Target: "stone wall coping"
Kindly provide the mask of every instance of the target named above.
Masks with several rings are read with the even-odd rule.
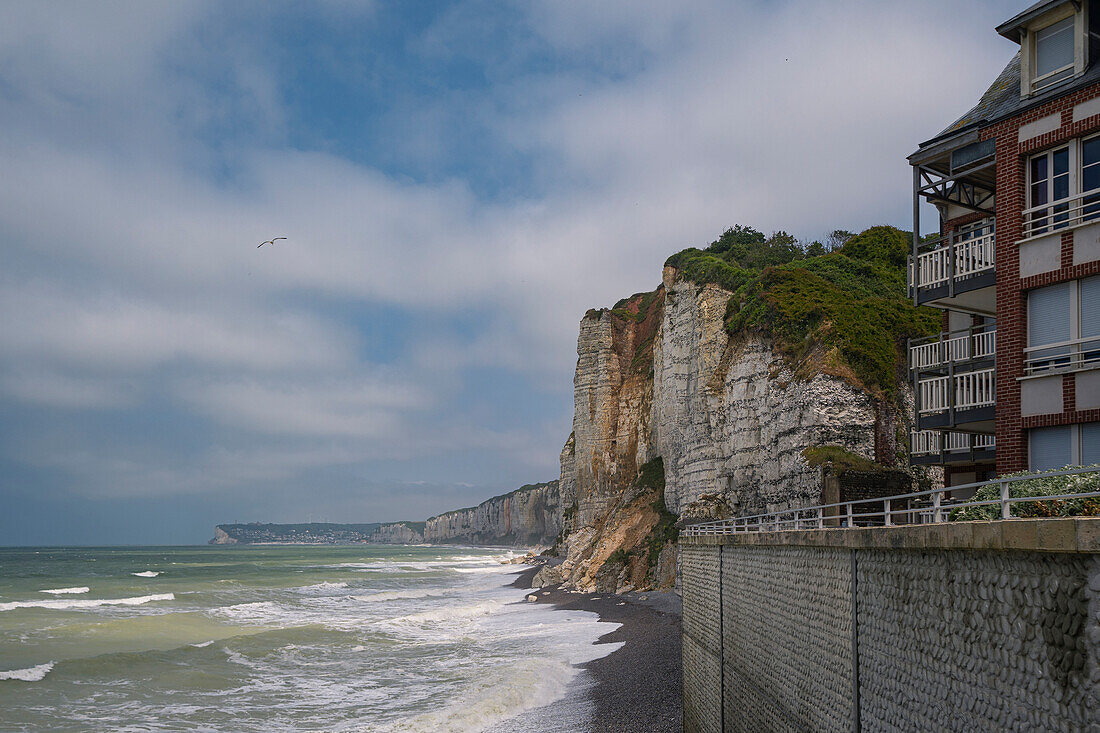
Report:
[[[884,527],[768,531],[680,538],[680,544],[695,546],[730,545],[747,546],[807,546],[858,549],[1011,550],[1068,553],[1100,553],[1100,517],[1076,517],[1070,518],[1017,519],[990,521],[966,521]]]

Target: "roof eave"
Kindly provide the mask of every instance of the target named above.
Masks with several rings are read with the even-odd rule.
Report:
[[[1021,43],[1020,31],[1033,20],[1056,7],[1072,2],[1076,7],[1081,0],[1046,0],[1037,3],[1005,22],[996,27],[996,33],[1016,43]]]

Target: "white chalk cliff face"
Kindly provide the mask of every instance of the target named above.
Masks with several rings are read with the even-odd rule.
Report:
[[[675,269],[666,266],[663,285],[651,299],[635,296],[622,309],[589,312],[580,323],[573,431],[562,452],[560,484],[566,531],[560,577],[569,586],[594,591],[600,564],[617,549],[645,534],[638,517],[623,509],[639,466],[660,455],[665,467],[665,506],[677,515],[703,494],[721,494],[734,512],[749,513],[817,503],[821,497],[820,470],[808,465],[801,452],[811,445],[837,445],[863,457],[890,465],[896,461],[898,427],[904,427],[908,416],[890,401],[880,400],[841,377],[818,372],[797,374],[773,349],[765,335],[752,334],[731,338],[723,325],[730,293],[720,287],[679,280]],[[544,573],[544,580],[556,580],[560,573]]]
[[[430,543],[445,543],[507,545],[521,547],[548,546],[554,542],[560,532],[562,514],[557,480],[546,483],[530,485],[504,495],[489,499],[475,507],[448,512],[428,519],[425,524],[423,540]]]
[[[664,314],[654,351],[653,451],[665,458],[667,507],[676,513],[705,493],[723,493],[736,513],[753,513],[816,503],[820,496],[820,472],[807,464],[801,453],[808,446],[837,445],[873,461],[890,462],[897,445],[885,445],[876,456],[876,436],[888,431],[893,439],[893,409],[839,377],[818,373],[807,379],[797,377],[761,334],[731,339],[723,325],[729,293],[719,287],[675,280],[675,270],[666,267]]]

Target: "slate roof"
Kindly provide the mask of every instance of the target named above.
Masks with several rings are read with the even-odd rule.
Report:
[[[1056,84],[1040,94],[1025,98],[1020,95],[1020,52],[1017,52],[973,108],[931,139],[919,145],[921,150],[972,125],[984,126],[1021,112],[1028,108],[1042,104],[1082,87],[1100,80],[1100,63],[1095,63],[1080,76],[1064,83]]]

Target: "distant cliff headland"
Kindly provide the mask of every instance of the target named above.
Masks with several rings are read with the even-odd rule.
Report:
[[[561,528],[557,480],[550,482],[526,485],[506,494],[488,499],[477,506],[447,512],[422,521],[403,521],[391,523],[353,524],[312,523],[308,524],[226,524],[217,526],[211,544],[250,544],[273,543],[315,544],[366,543],[397,544],[459,544],[525,547],[550,546],[557,538]]]
[[[733,227],[704,249],[688,248],[667,259],[659,287],[585,314],[580,323],[575,376],[573,429],[561,451],[559,480],[526,486],[473,507],[440,514],[421,523],[363,525],[356,539],[337,539],[336,529],[288,541],[347,541],[544,546],[550,559],[535,582],[603,592],[669,586],[675,579],[677,521],[683,518],[711,518],[819,503],[826,473],[893,471],[893,480],[929,481],[928,475],[906,473],[913,394],[905,376],[904,342],[939,331],[940,312],[913,306],[907,296],[905,270],[911,235],[889,226],[874,227],[856,235],[835,231],[827,243],[801,243],[783,231],[766,236],[750,227]],[[274,541],[261,532],[237,530],[274,525],[221,525],[214,542]]]

